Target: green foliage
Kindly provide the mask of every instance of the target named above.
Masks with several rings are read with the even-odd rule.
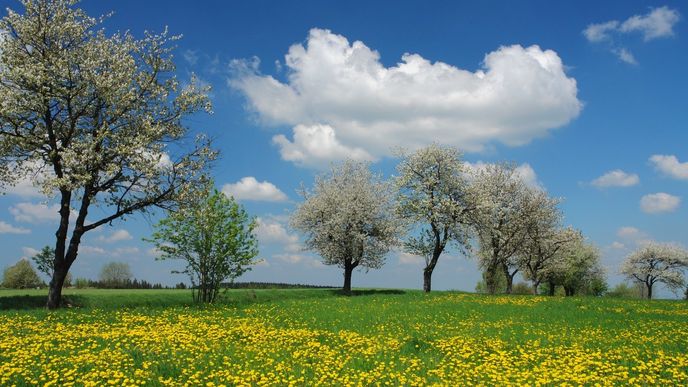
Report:
[[[9,288],[23,289],[39,287],[45,285],[39,277],[36,271],[28,260],[20,259],[16,264],[5,269],[3,276],[3,286]]]
[[[482,280],[478,281],[476,285],[475,290],[477,293],[488,294],[492,293],[495,294],[505,293],[506,291],[507,282],[506,278],[504,274],[501,270],[496,270],[492,271],[487,269],[482,272]],[[487,284],[492,284],[494,287],[494,292],[491,292]]]
[[[188,274],[192,284],[195,301],[210,303],[216,299],[221,283],[228,280],[232,281],[251,269],[249,265],[253,264],[258,253],[256,237],[254,231],[256,224],[255,220],[249,217],[243,207],[217,190],[202,189],[195,197],[176,212],[169,212],[168,217],[160,221],[155,227],[151,240],[162,253],[159,259],[180,259],[186,261],[186,269],[182,272]]]
[[[41,251],[31,258],[34,262],[39,272],[44,273],[48,278],[52,278],[54,268],[54,264],[55,250],[49,246],[44,246]]]
[[[131,280],[132,276],[131,270],[128,263],[118,262],[110,262],[102,267],[99,277],[100,282],[106,287],[116,288],[121,287],[127,282]]]
[[[622,282],[613,287],[611,290],[606,293],[606,296],[616,298],[633,298],[637,299],[639,298],[643,298],[643,294],[642,283],[639,287],[637,284],[632,285]]]
[[[528,295],[533,294],[533,287],[529,284],[525,282],[519,282],[514,284],[512,290],[512,294],[521,295]]]
[[[77,278],[75,281],[75,287],[78,289],[84,289],[88,287],[89,287],[90,282],[88,279],[84,278]]]

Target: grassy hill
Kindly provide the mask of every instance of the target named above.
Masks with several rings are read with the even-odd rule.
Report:
[[[66,291],[76,307],[50,313],[38,307],[44,299],[40,291],[0,291],[0,385],[56,384],[95,385],[110,383],[117,385],[145,385],[320,384],[386,384],[404,385],[525,384],[661,384],[686,385],[688,381],[688,304],[684,301],[659,301],[521,296],[489,296],[451,292],[422,293],[417,291],[389,290],[358,290],[355,297],[345,297],[327,289],[231,290],[218,305],[200,307],[191,304],[189,290],[84,290]]]

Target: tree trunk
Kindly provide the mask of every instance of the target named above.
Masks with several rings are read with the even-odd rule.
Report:
[[[555,284],[553,281],[549,281],[549,285],[548,294],[550,296],[554,296],[555,294],[556,285]]]
[[[71,192],[66,190],[61,190],[61,201],[59,213],[60,215],[60,223],[58,229],[55,234],[56,238],[55,255],[53,265],[53,274],[49,286],[48,300],[46,306],[49,309],[55,309],[60,307],[61,303],[62,289],[66,276],[71,265],[66,258],[66,243],[69,224],[69,219],[71,211],[70,205],[71,199]]]
[[[652,291],[653,285],[650,283],[646,283],[647,291],[647,299],[652,299]]]
[[[426,268],[423,273],[423,281],[424,279],[423,286],[423,291],[426,292],[430,292],[431,290],[431,280],[433,268]]]
[[[342,291],[345,295],[351,295],[351,284],[353,268],[349,265],[345,265],[344,278],[344,282],[343,286]]]
[[[533,293],[534,295],[538,295],[538,290],[540,282],[541,281],[533,281]]]

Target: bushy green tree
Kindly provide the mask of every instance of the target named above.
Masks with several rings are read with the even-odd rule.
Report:
[[[129,263],[119,262],[111,262],[104,265],[101,269],[99,280],[105,287],[114,288],[121,287],[133,278]]]
[[[167,217],[158,223],[150,241],[154,242],[161,255],[158,259],[179,259],[185,261],[186,266],[183,272],[187,274],[191,280],[194,300],[198,302],[212,303],[216,299],[222,282],[231,281],[248,271],[258,253],[256,237],[254,231],[256,223],[234,199],[214,189],[202,188],[176,211],[169,212]]]
[[[16,264],[5,269],[3,276],[3,286],[8,288],[25,289],[38,287],[44,285],[43,281],[39,277],[36,271],[28,260],[24,259],[20,259]]]

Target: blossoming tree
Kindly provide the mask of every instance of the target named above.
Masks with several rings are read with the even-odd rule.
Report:
[[[397,210],[401,218],[417,229],[416,235],[407,238],[404,244],[405,250],[409,253],[424,257],[425,265],[423,272],[423,291],[430,292],[432,275],[441,255],[450,242],[464,249],[470,248],[469,239],[471,221],[469,215],[475,207],[468,192],[468,187],[461,155],[457,149],[433,144],[408,155],[402,154],[402,159],[397,168],[399,175],[396,179],[398,204]]]
[[[156,206],[166,208],[173,206],[178,195],[197,180],[214,154],[204,139],[183,147],[181,140],[189,134],[181,119],[193,112],[211,109],[206,92],[192,85],[181,89],[175,78],[170,43],[176,39],[165,32],[159,35],[147,34],[139,40],[127,32],[108,35],[99,27],[103,19],[90,18],[70,0],[23,0],[24,14],[11,11],[0,22],[3,37],[0,41],[0,183],[13,184],[23,178],[32,178],[45,194],[59,201],[59,225],[56,231],[54,267],[47,304],[48,308],[60,307],[62,286],[69,269],[77,257],[81,240],[85,233],[135,212],[146,211]],[[103,211],[89,212],[91,206],[99,206]]]
[[[317,176],[312,192],[303,190],[304,202],[298,205],[291,218],[291,226],[306,235],[305,247],[320,254],[325,265],[336,265],[344,269],[344,283],[342,291],[346,294],[351,294],[351,280],[353,270],[358,267],[369,269],[383,267],[385,254],[397,243],[397,236],[400,229],[400,223],[394,215],[393,191],[390,184],[382,180],[381,176],[371,173],[367,163],[349,161],[333,167],[330,173]]]
[[[654,284],[659,283],[663,283],[670,289],[675,291],[681,288],[685,285],[685,280],[683,272],[688,266],[688,251],[676,245],[668,243],[664,243],[650,242],[629,255],[624,261],[621,268],[621,273],[625,275],[630,279],[645,286],[647,290],[647,298],[651,300]]]

